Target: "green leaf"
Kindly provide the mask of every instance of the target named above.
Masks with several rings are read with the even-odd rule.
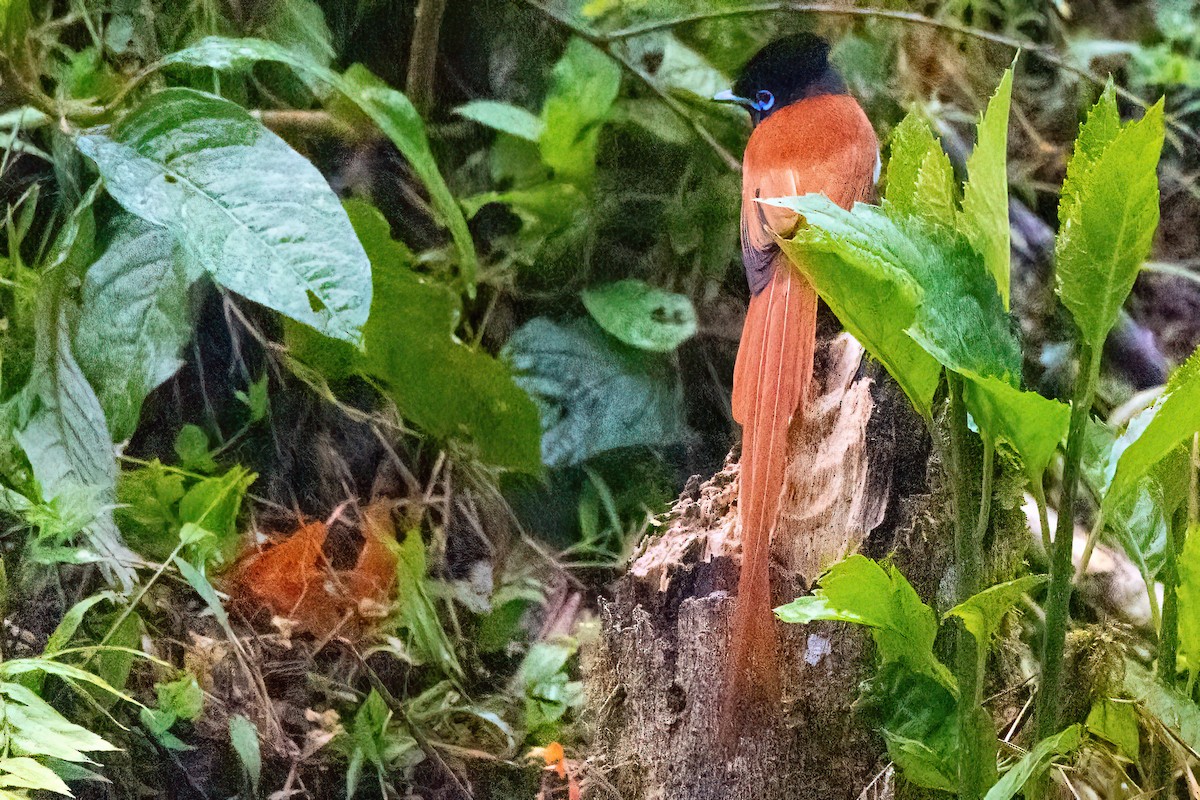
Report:
[[[994,279],[1005,309],[1009,308],[1010,232],[1008,209],[1007,160],[1007,133],[1014,68],[1010,67],[1004,74],[978,125],[976,144],[967,161],[968,181],[964,189],[962,211],[958,218],[959,228],[983,258],[986,269]]]
[[[527,322],[511,336],[504,353],[517,371],[517,383],[533,396],[542,411],[542,460],[551,467],[574,465],[606,450],[639,445],[665,445],[680,441],[685,433],[679,377],[665,357],[629,348],[605,333],[588,318],[562,325],[540,317]]]
[[[26,687],[16,683],[0,682],[0,690],[5,702],[5,723],[8,728],[10,747],[21,755],[40,757],[44,756],[79,763],[92,762],[85,753],[111,751],[119,749],[96,734],[68,720],[59,712]],[[43,660],[42,665],[65,666]],[[12,673],[7,668],[12,662],[5,662],[6,672]],[[99,682],[98,678],[91,676],[93,682]],[[30,660],[22,660],[28,666]]]
[[[535,143],[540,139],[543,129],[543,123],[540,118],[525,109],[508,103],[486,100],[474,100],[455,109],[456,114],[501,132]]]
[[[0,788],[13,788],[48,791],[63,795],[72,796],[69,787],[55,772],[32,758],[20,756],[0,758]]]
[[[1115,474],[1105,497],[1105,503],[1115,502],[1122,499],[1162,460],[1182,445],[1190,445],[1193,435],[1200,430],[1200,349],[1171,375],[1166,388],[1153,405],[1130,420],[1124,433],[1118,438],[1112,454],[1117,459]]]
[[[593,45],[577,37],[571,39],[563,55],[551,71],[551,88],[542,107],[543,132],[540,138],[540,147],[543,161],[561,178],[578,183],[589,181],[595,168],[595,160],[600,127],[607,118],[619,92],[621,72],[617,63]]]
[[[1097,352],[1102,347],[1150,249],[1159,218],[1159,192],[1156,171],[1164,136],[1162,100],[1148,110],[1141,120],[1118,127],[1115,95],[1107,90],[1084,123],[1064,183],[1059,213],[1060,227],[1056,243],[1057,287],[1060,298],[1071,312],[1082,337]]]
[[[321,8],[315,0],[289,0],[272,5],[270,15],[259,31],[264,37],[285,47],[315,65],[327,67],[337,55],[332,43],[332,35]]]
[[[687,296],[658,289],[636,279],[628,279],[583,291],[582,296],[583,305],[605,331],[627,344],[647,351],[670,352],[696,333],[697,323],[695,311],[690,300]]]
[[[189,673],[174,681],[156,684],[155,687],[159,710],[167,712],[176,718],[190,721],[198,718],[203,710],[204,695],[194,675]]]
[[[469,294],[473,296],[477,258],[473,242],[463,214],[439,171],[427,138],[424,122],[405,95],[391,88],[361,65],[353,65],[341,76],[298,53],[260,39],[232,39],[213,36],[166,57],[162,63],[209,67],[218,70],[239,69],[260,61],[270,61],[287,65],[310,84],[326,84],[332,87],[375,123],[405,157],[425,186],[450,231],[459,255],[461,273]]]
[[[957,784],[958,734],[956,699],[949,689],[930,677],[910,671],[904,664],[893,662],[883,666],[863,684],[860,703],[862,710],[884,737],[889,755],[908,781],[927,788],[953,791]]]
[[[1193,524],[1188,529],[1177,563],[1178,577],[1177,595],[1178,601],[1178,630],[1180,651],[1186,656],[1188,666],[1193,678],[1200,672],[1200,525]]]
[[[63,617],[47,641],[43,651],[43,656],[50,657],[67,647],[70,643],[88,611],[99,602],[106,601],[115,601],[117,597],[113,592],[103,591],[84,598],[72,606]]]
[[[104,252],[87,270],[82,289],[82,300],[73,340],[76,354],[104,409],[113,437],[120,442],[133,434],[145,396],[172,376],[182,363],[179,353],[192,336],[188,292],[191,280],[174,238],[163,228],[156,227],[128,214],[120,214],[110,223]]]
[[[971,413],[981,431],[994,442],[1003,441],[1010,445],[1021,458],[1026,476],[1031,483],[1038,484],[1058,446],[1066,437],[1070,415],[1070,406],[1032,392],[1019,390],[1006,382],[990,376],[981,379],[969,378],[965,385],[965,398]]]
[[[1200,706],[1177,690],[1168,687],[1141,665],[1132,661],[1126,661],[1124,687],[1127,694],[1179,738],[1180,742],[1194,752],[1200,751]]]
[[[486,353],[464,345],[454,334],[460,312],[459,298],[448,289],[425,278],[411,269],[412,259],[406,248],[391,239],[388,223],[376,209],[363,203],[347,203],[347,208],[359,236],[370,256],[375,286],[371,317],[365,329],[366,356],[359,363],[362,370],[385,380],[385,388],[404,415],[433,437],[460,440],[475,447],[482,462],[533,473],[540,469],[537,407],[515,381],[507,365]]]
[[[1070,754],[1079,748],[1083,741],[1081,725],[1075,724],[1055,735],[1038,742],[1033,749],[1017,762],[985,795],[985,800],[1010,800],[1017,795],[1029,780],[1042,773],[1056,758]]]
[[[464,674],[453,645],[439,619],[429,591],[424,541],[418,528],[408,532],[398,549],[397,614],[399,625],[408,631],[412,648],[421,660],[433,663],[445,675],[460,679]]]
[[[203,479],[189,488],[179,502],[179,519],[183,525],[194,525],[212,534],[211,540],[204,540],[188,553],[189,559],[199,562],[215,559],[217,563],[230,563],[240,546],[240,533],[237,526],[237,520],[245,494],[258,476],[238,465],[222,475]]]
[[[253,793],[257,796],[261,778],[262,762],[257,728],[248,718],[240,714],[235,714],[229,717],[230,742],[240,761]]]
[[[187,258],[212,275],[222,286],[335,337],[357,344],[371,303],[370,266],[336,197],[315,167],[233,102],[195,91],[175,88],[152,94],[118,123],[110,133],[94,132],[77,137],[77,147],[97,164],[109,193],[127,210],[150,223],[166,228],[180,243]]]
[[[1102,697],[1093,704],[1085,724],[1087,731],[1114,744],[1122,755],[1135,763],[1139,760],[1140,742],[1137,712],[1134,704]]]
[[[931,608],[922,602],[911,585],[894,566],[881,564],[861,555],[853,555],[835,564],[818,579],[819,588],[810,596],[801,597],[774,610],[783,622],[802,624],[817,620],[828,620],[854,623],[869,626],[882,664],[901,663],[914,672],[931,678],[947,688],[954,688],[954,682],[947,669],[935,657],[932,650],[938,627],[937,618]]]
[[[207,473],[217,469],[217,465],[209,448],[209,438],[207,433],[197,425],[189,423],[183,426],[176,435],[173,448],[179,459],[179,466],[185,470]]]
[[[188,562],[177,556],[172,561],[190,587],[199,595],[223,629],[231,639],[235,636],[227,614],[214,587],[202,573]]]
[[[1044,575],[1029,575],[1021,578],[992,586],[978,593],[946,612],[946,617],[954,616],[959,617],[981,647],[987,647],[1007,612],[1026,594],[1043,585],[1049,579]]]
[[[925,119],[914,109],[909,112],[890,136],[890,156],[887,168],[885,210],[895,215],[922,217],[930,222],[953,228],[957,209],[957,184],[950,161]]]

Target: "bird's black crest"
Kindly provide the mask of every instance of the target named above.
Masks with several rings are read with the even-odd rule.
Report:
[[[829,45],[825,40],[813,34],[805,32],[779,39],[765,46],[746,64],[733,88],[734,95],[753,100],[759,92],[768,91],[774,98],[773,107],[756,115],[760,120],[771,112],[803,98],[823,94],[845,93],[845,85],[828,61]]]

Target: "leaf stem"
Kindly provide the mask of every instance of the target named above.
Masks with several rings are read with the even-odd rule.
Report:
[[[956,582],[956,602],[961,603],[979,591],[981,558],[979,527],[985,530],[990,509],[991,484],[988,463],[984,465],[983,485],[987,488],[980,503],[978,516],[973,524],[969,517],[972,501],[972,480],[969,474],[967,410],[963,398],[963,378],[949,373],[949,431],[951,447],[948,467],[953,486],[953,497]],[[958,736],[959,740],[958,789],[959,800],[979,800],[985,788],[984,759],[986,750],[980,745],[976,711],[982,703],[981,646],[964,626],[958,630],[955,652],[955,677],[959,687]],[[985,443],[985,462],[989,462],[991,449]]]
[[[1099,369],[1099,360],[1090,344],[1080,342],[1079,370],[1076,379],[1063,473],[1062,497],[1059,506],[1056,530],[1051,552],[1050,585],[1046,601],[1046,621],[1041,656],[1042,673],[1037,702],[1035,740],[1042,740],[1058,732],[1059,703],[1062,667],[1073,579],[1072,551],[1074,528],[1074,509],[1078,488],[1084,437]]]

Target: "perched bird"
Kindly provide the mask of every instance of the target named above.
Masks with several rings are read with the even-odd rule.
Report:
[[[735,369],[732,402],[733,417],[743,426],[739,500],[742,554],[722,715],[735,743],[746,723],[779,699],[779,677],[769,571],[770,539],[777,515],[786,466],[788,431],[793,419],[801,416],[813,369],[817,306],[816,292],[776,244],[775,235],[789,235],[800,221],[794,212],[758,203],[758,199],[821,193],[848,209],[856,201],[872,201],[880,167],[878,139],[868,119],[828,60],[829,44],[815,35],[803,33],[771,42],[749,61],[731,91],[720,92],[714,99],[747,107],[754,126],[744,154],[741,223],[741,242],[744,266],[752,297],[743,329]]]

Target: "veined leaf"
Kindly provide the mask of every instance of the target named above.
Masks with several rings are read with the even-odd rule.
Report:
[[[336,338],[357,343],[368,314],[371,293],[370,265],[337,198],[316,168],[237,105],[217,97],[187,89],[169,89],[150,95],[109,133],[94,132],[77,137],[77,147],[97,164],[109,193],[130,212],[169,231],[181,243],[184,253],[225,287]]]
[[[456,114],[501,132],[535,143],[540,139],[544,126],[543,120],[524,108],[507,103],[488,100],[473,100],[455,109]]]
[[[1063,188],[1060,210],[1060,228],[1056,242],[1057,287],[1060,298],[1071,312],[1084,341],[1098,352],[1103,345],[1150,249],[1159,218],[1159,192],[1156,171],[1164,136],[1162,100],[1148,110],[1141,120],[1118,127],[1115,95],[1106,90],[1081,130]]]
[[[985,266],[994,279],[1005,309],[1009,308],[1010,229],[1008,216],[1007,153],[1007,133],[1013,77],[1011,66],[1005,73],[978,125],[976,144],[967,161],[968,181],[964,189],[962,211],[958,218],[959,227],[977,251],[982,254]]]
[[[542,425],[542,460],[549,466],[575,465],[598,453],[624,446],[672,444],[682,439],[687,428],[680,412],[682,387],[676,374],[663,356],[631,349],[604,333],[592,320],[580,320],[565,326],[540,317],[526,323],[512,335],[503,353],[516,371],[516,382],[532,395],[540,408]]]
[[[935,657],[932,649],[938,626],[936,617],[931,608],[922,602],[911,585],[893,565],[884,566],[862,555],[853,555],[835,564],[818,579],[819,587],[813,595],[801,597],[774,610],[783,622],[802,624],[817,620],[850,622],[870,627],[882,664],[898,662],[954,691],[955,684],[947,669]]]
[[[887,168],[885,210],[900,216],[917,216],[948,227],[954,227],[957,208],[957,186],[950,161],[924,119],[915,110],[909,112],[890,136],[890,156]]]
[[[1140,738],[1136,706],[1129,702],[1121,702],[1107,698],[1101,698],[1093,704],[1085,724],[1087,731],[1114,744],[1122,755],[1136,763],[1140,752]]]
[[[1048,577],[1044,575],[1031,575],[992,586],[978,593],[946,612],[946,617],[955,616],[959,617],[968,631],[972,634],[981,647],[987,647],[1007,612],[1026,594],[1045,583]]]
[[[697,332],[696,312],[687,296],[655,288],[639,280],[629,279],[582,292],[582,303],[604,330],[629,345],[648,351],[671,352]]]
[[[187,292],[194,276],[189,275],[173,236],[166,229],[151,225],[128,213],[114,218],[104,253],[88,268],[84,280],[80,313],[75,329],[74,345],[82,367],[95,389],[115,440],[122,441],[133,434],[144,398],[155,388],[171,377],[182,363],[179,354],[192,335]]]
[[[1039,482],[1058,446],[1065,438],[1069,424],[1070,408],[1061,402],[1043,397],[1035,392],[1023,391],[1004,381],[991,377],[967,379],[965,386],[965,398],[971,413],[982,432],[996,441],[1003,441],[1011,445],[1021,458],[1025,473],[1030,482]]]
[[[1028,781],[1043,772],[1056,758],[1070,754],[1079,748],[1083,741],[1081,725],[1075,724],[1055,735],[1040,741],[991,788],[985,796],[985,800],[1010,800],[1018,794]]]
[[[1194,434],[1200,430],[1200,349],[1172,374],[1165,390],[1152,407],[1135,416],[1128,424],[1124,433],[1117,439],[1113,452],[1116,463],[1115,473],[1104,499],[1106,503],[1119,501],[1166,456],[1182,445],[1189,447]]]
[[[461,273],[469,295],[473,296],[477,257],[472,239],[462,212],[441,175],[429,144],[423,120],[404,94],[391,88],[361,65],[352,65],[343,76],[326,68],[301,54],[264,40],[251,38],[235,39],[212,36],[166,57],[162,63],[209,67],[218,70],[243,69],[261,61],[281,63],[289,67],[312,86],[324,84],[332,87],[377,125],[405,157],[424,184],[450,232],[459,255]]]

